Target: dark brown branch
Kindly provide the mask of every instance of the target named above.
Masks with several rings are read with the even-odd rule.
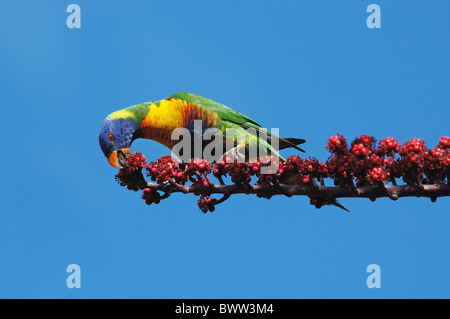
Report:
[[[423,189],[421,187],[410,185],[393,186],[389,185],[356,187],[357,194],[351,187],[335,187],[299,185],[288,185],[284,184],[274,185],[253,185],[251,190],[247,187],[243,185],[212,185],[214,186],[198,185],[191,186],[185,185],[180,185],[151,183],[147,182],[146,188],[172,193],[182,192],[187,193],[220,194],[232,195],[237,194],[257,194],[266,196],[283,195],[289,196],[298,195],[304,195],[315,198],[369,198],[373,199],[387,197],[395,200],[401,197],[427,197],[434,199],[444,196],[450,196],[450,186],[446,184],[430,185],[422,185]]]

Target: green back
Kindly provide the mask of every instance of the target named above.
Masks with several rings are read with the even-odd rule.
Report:
[[[224,105],[201,96],[192,93],[183,92],[177,93],[171,96],[174,98],[180,99],[190,103],[193,103],[208,109],[212,112],[216,112],[221,120],[231,122],[239,125],[245,128],[252,127],[256,129],[261,127],[261,125],[251,119],[228,107]]]

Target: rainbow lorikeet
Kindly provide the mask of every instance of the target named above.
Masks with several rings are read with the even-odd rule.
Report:
[[[110,114],[104,121],[99,136],[99,142],[102,150],[112,167],[121,168],[120,163],[129,152],[130,146],[135,139],[140,138],[150,139],[158,142],[171,149],[180,141],[172,138],[172,133],[178,128],[184,128],[194,134],[203,134],[207,129],[216,128],[222,132],[224,152],[228,151],[226,145],[228,129],[244,129],[247,138],[245,148],[252,144],[266,147],[273,154],[279,155],[277,150],[292,147],[304,151],[296,145],[304,143],[305,139],[287,138],[281,138],[264,129],[256,122],[249,118],[226,106],[195,94],[182,92],[174,94],[168,98],[158,101],[153,101],[128,107]],[[278,138],[278,146],[276,150],[272,147],[274,138]],[[201,132],[196,132],[196,125],[200,120],[201,126]]]

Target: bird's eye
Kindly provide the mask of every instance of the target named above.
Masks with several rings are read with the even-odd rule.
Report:
[[[114,136],[111,134],[109,134],[108,137],[109,140],[112,141],[114,140]]]

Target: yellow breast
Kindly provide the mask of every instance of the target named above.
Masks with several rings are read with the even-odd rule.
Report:
[[[150,110],[143,120],[141,126],[143,137],[145,138],[154,140],[170,148],[172,148],[175,143],[176,142],[171,140],[171,133],[177,128],[184,127],[184,108],[183,101],[175,99],[170,99],[172,100],[165,99],[150,105]]]

